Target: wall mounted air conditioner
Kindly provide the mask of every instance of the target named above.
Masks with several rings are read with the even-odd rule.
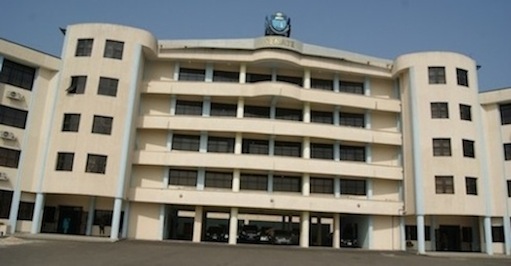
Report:
[[[11,99],[20,101],[24,99],[24,97],[21,93],[14,91],[10,91],[7,93],[7,97]]]
[[[0,172],[0,181],[7,181],[8,179],[8,177],[6,173],[4,172]]]
[[[8,140],[16,140],[16,136],[11,132],[7,131],[0,131],[0,138]]]

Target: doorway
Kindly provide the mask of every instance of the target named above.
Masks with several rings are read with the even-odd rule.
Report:
[[[77,235],[82,233],[80,231],[82,220],[82,207],[74,206],[59,206],[58,233],[65,234],[73,234]]]
[[[460,226],[450,225],[440,225],[437,231],[437,251],[461,251],[461,241],[460,230],[461,232]]]

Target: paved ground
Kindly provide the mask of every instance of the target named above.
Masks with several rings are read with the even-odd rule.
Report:
[[[199,244],[179,242],[157,242],[128,240],[116,242],[110,242],[106,239],[52,239],[31,239],[12,237],[0,239],[0,265],[4,266],[17,265],[64,265],[68,266],[97,265],[119,266],[123,265],[209,265],[227,266],[232,265],[248,266],[263,265],[268,266],[275,265],[290,266],[313,265],[345,265],[356,266],[360,265],[397,266],[403,265],[424,266],[452,266],[511,265],[511,257],[489,257],[482,254],[459,254],[445,253],[423,256],[402,252],[367,251],[347,249],[336,250],[324,248],[310,248],[252,245],[243,245],[231,246],[223,244]]]

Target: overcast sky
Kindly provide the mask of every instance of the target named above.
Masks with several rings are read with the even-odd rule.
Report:
[[[168,0],[44,0],[4,0],[0,7],[0,37],[55,55],[60,55],[63,37],[58,28],[72,24],[88,22],[103,22],[127,25],[145,29],[151,32],[159,39],[194,39],[251,38],[263,36],[265,16],[280,10],[291,17],[292,31],[291,37],[303,42],[343,50],[389,59],[411,52],[437,50],[458,52],[470,56],[482,66],[479,72],[479,91],[511,86],[511,0],[298,0]]]

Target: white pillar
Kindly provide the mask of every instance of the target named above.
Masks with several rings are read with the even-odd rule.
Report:
[[[406,237],[405,224],[405,220],[404,216],[400,216],[399,219],[400,240],[400,249],[403,251],[407,250],[406,249]]]
[[[424,219],[424,215],[417,215],[417,237],[418,253],[421,254],[425,254],[425,232]]]
[[[340,80],[339,75],[337,72],[334,76],[333,85],[334,92],[339,92],[340,90]]]
[[[36,195],[36,199],[34,209],[32,220],[31,234],[35,234],[40,233],[40,231],[42,219],[44,207],[44,203],[45,197],[44,193],[37,193]]]
[[[239,192],[240,188],[240,169],[234,169],[233,173],[232,190],[234,192]]]
[[[310,220],[310,214],[308,211],[304,211],[301,213],[300,226],[301,224],[300,239],[300,247],[308,247],[309,245],[309,240]]]
[[[203,207],[201,206],[196,206],[195,208],[195,212],[193,230],[193,236],[192,241],[195,242],[201,242],[202,231],[203,215]]]
[[[271,137],[270,135],[269,144],[269,156],[273,156],[274,155],[275,147],[275,137],[273,134]]]
[[[205,131],[201,131],[200,135],[199,152],[202,153],[206,153],[207,151],[208,134],[209,133]]]
[[[179,62],[175,62],[174,67],[173,79],[176,81],[179,80],[180,67],[180,63]]]
[[[163,240],[164,239],[165,227],[166,222],[165,219],[165,210],[166,212],[165,204],[161,204],[160,206],[159,219],[159,240]]]
[[[311,113],[310,102],[305,102],[303,105],[303,122],[306,123],[310,123],[311,121]]]
[[[364,84],[364,95],[369,96],[371,95],[371,82],[369,77],[365,77]]]
[[[340,143],[339,141],[335,141],[333,148],[334,146],[334,161],[340,161]]]
[[[196,189],[199,190],[204,190],[205,186],[205,169],[201,167],[201,168],[198,169],[197,184]]]
[[[334,179],[334,196],[337,198],[339,198],[341,194],[340,181],[340,177],[336,176]]]
[[[372,199],[373,195],[373,180],[371,179],[367,179],[366,182],[366,186],[367,192],[366,190],[367,198],[368,199]]]
[[[333,248],[340,248],[340,237],[341,233],[340,226],[340,214],[338,213],[334,213],[333,220],[334,218],[333,231],[332,242]]]
[[[114,240],[118,240],[120,224],[120,216],[122,211],[122,207],[123,199],[121,198],[115,198],[114,203],[114,208],[112,218],[111,231],[110,235],[110,239]]]
[[[368,217],[367,230],[367,242],[368,240],[367,248],[370,250],[374,249],[373,248],[373,228],[374,230],[373,221],[373,217],[371,216]]]
[[[275,96],[274,96],[271,101],[270,110],[270,119],[275,119],[276,115],[276,107],[278,98]]]
[[[90,196],[89,201],[87,220],[86,229],[86,234],[87,236],[91,236],[92,234],[93,225],[95,210],[96,201],[96,197],[94,196]]]
[[[245,65],[244,63],[240,65],[239,80],[240,83],[246,83],[246,63]]]
[[[306,173],[304,173],[302,177],[302,195],[305,196],[309,196],[310,194],[310,174]]]
[[[339,126],[340,124],[340,108],[339,106],[335,106],[333,113],[333,123],[335,126]]]
[[[508,216],[504,216],[503,219],[504,232],[505,242],[505,254],[507,255],[511,255],[511,224],[510,217]]]
[[[244,114],[244,99],[243,97],[239,97],[238,100],[237,106],[237,110],[236,117],[239,118],[243,118]]]
[[[304,73],[303,82],[303,87],[306,89],[310,89],[311,87],[311,73],[310,69],[305,69]]]
[[[493,255],[493,243],[492,232],[491,217],[486,216],[485,218],[484,216],[484,224],[485,244],[485,252],[489,255]]]
[[[167,151],[171,151],[172,149],[173,133],[172,129],[171,131],[170,129],[167,134],[167,140],[166,145]]]
[[[204,96],[203,98],[202,115],[204,117],[209,117],[211,112],[211,97],[209,96]]]
[[[128,236],[129,217],[130,203],[129,199],[124,202],[124,210],[123,221],[122,232],[121,234],[122,238],[126,239]]]
[[[365,122],[365,129],[371,129],[372,127],[371,115],[371,111],[369,110],[368,109],[365,113],[365,120],[364,118]]]
[[[170,109],[169,112],[171,116],[174,116],[175,114],[177,103],[177,96],[173,94],[174,95],[171,95],[170,105]]]
[[[310,139],[309,137],[305,137],[303,138],[302,149],[302,158],[306,159],[310,159],[311,152],[310,151]]]
[[[273,172],[269,172],[268,175],[268,191],[269,193],[273,192]]]
[[[229,238],[228,242],[231,246],[232,245],[236,244],[237,240],[238,222],[238,208],[231,208],[229,222]]]
[[[234,150],[234,154],[241,154],[242,152],[242,134],[241,132],[237,132],[235,136],[235,143]]]
[[[213,65],[212,63],[208,63],[206,64],[205,75],[205,82],[212,82],[213,80]]]
[[[277,70],[276,68],[272,68],[271,79],[272,83],[273,82],[277,81]]]

